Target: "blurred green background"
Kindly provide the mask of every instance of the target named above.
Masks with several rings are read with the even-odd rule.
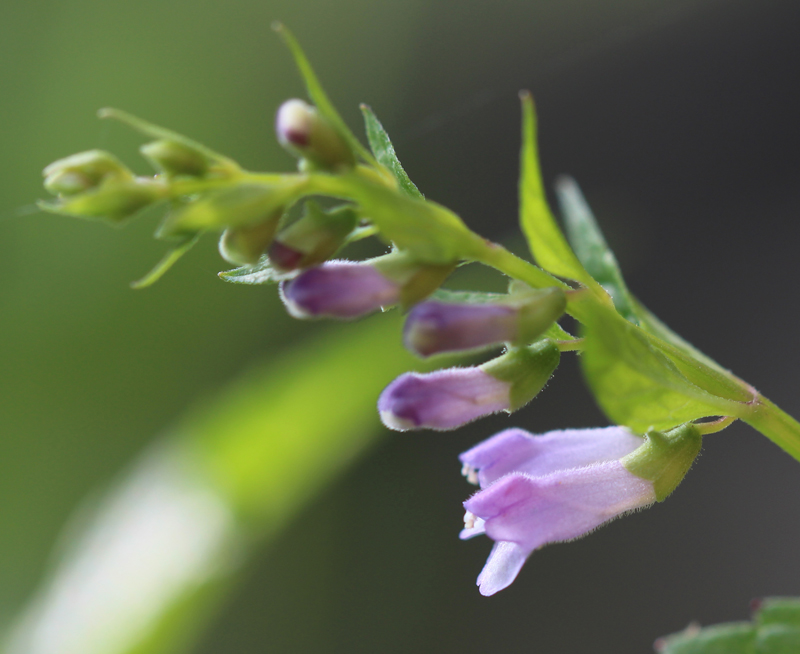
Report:
[[[796,243],[800,237],[800,39],[800,6],[795,0],[634,2],[630,0],[443,1],[105,2],[10,1],[0,6],[0,118],[3,124],[0,163],[0,346],[3,370],[0,397],[0,628],[7,628],[47,575],[55,543],[73,510],[89,495],[97,496],[191,407],[203,404],[252,365],[275,360],[297,342],[334,343],[328,324],[301,324],[287,319],[272,288],[225,285],[214,274],[225,267],[209,237],[151,289],[135,292],[127,287],[159,258],[164,247],[150,238],[157,216],[146,216],[122,230],[35,212],[44,164],[94,146],[116,151],[141,173],[136,138],[122,127],[95,119],[97,108],[114,105],[191,136],[255,169],[289,169],[294,163],[275,143],[271,120],[280,101],[303,93],[292,62],[268,25],[279,18],[297,34],[333,100],[359,133],[358,102],[371,104],[387,128],[411,177],[428,197],[452,207],[476,230],[498,239],[514,234],[518,139],[517,90],[531,88],[540,113],[541,154],[547,179],[565,171],[576,176],[615,248],[634,292],[678,332],[747,380],[796,417],[800,412]],[[799,593],[800,471],[789,457],[742,425],[707,440],[706,453],[670,502],[605,528],[588,539],[536,553],[511,589],[486,600],[473,585],[491,545],[487,540],[457,541],[462,502],[471,490],[458,475],[457,453],[510,423],[535,431],[604,424],[570,358],[538,401],[514,417],[486,420],[454,434],[382,434],[376,447],[297,516],[279,538],[257,552],[221,614],[210,619],[197,652],[627,652],[647,652],[654,638],[689,623],[744,618],[753,596]],[[348,385],[345,379],[328,389],[334,398]],[[326,402],[310,396],[308,410]]]

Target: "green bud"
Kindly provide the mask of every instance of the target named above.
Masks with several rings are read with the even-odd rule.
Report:
[[[702,443],[702,434],[693,423],[686,423],[665,433],[651,431],[646,434],[644,444],[620,460],[621,464],[631,473],[643,479],[653,482],[656,499],[661,502],[673,491],[684,478],[701,449]]]
[[[79,217],[94,218],[116,223],[134,215],[141,210],[165,198],[166,189],[163,185],[151,179],[141,178],[134,178],[129,180],[107,181],[98,188],[74,195],[66,196],[54,203],[38,203],[41,208],[48,211]]]
[[[544,387],[555,371],[560,361],[560,352],[557,346],[548,339],[544,339],[527,347],[509,349],[507,353],[480,366],[483,371],[499,380],[507,382],[511,385],[510,396],[509,412],[513,412],[530,402]]]
[[[316,203],[309,201],[306,205],[305,215],[282,231],[276,238],[269,251],[270,260],[277,269],[287,271],[305,268],[320,264],[332,257],[342,246],[357,224],[358,216],[352,208],[346,206],[337,208],[329,212],[323,211]]]
[[[198,150],[186,144],[173,140],[162,139],[145,144],[140,147],[141,154],[158,170],[169,177],[183,176],[198,177],[204,176],[208,172],[210,163],[208,157]]]
[[[209,192],[196,199],[192,200],[168,214],[157,233],[159,238],[188,234],[215,229],[253,225],[282,214],[287,207],[301,195],[305,181],[300,177],[287,176],[278,179],[275,183],[243,184]]]
[[[395,281],[401,286],[400,295],[400,303],[403,309],[407,309],[424,299],[438,288],[456,268],[456,263],[440,265],[421,263],[407,252],[397,251],[374,259],[370,263],[384,276]]]
[[[259,259],[268,249],[276,231],[280,217],[280,213],[258,224],[227,228],[219,240],[219,251],[222,257],[232,264],[239,265],[248,265],[257,263]]]
[[[276,114],[276,131],[279,143],[292,154],[301,158],[301,169],[335,170],[343,167],[348,168],[353,167],[356,161],[355,156],[348,144],[326,118],[319,113],[316,108],[298,99],[292,99],[283,103]]]
[[[47,166],[43,171],[45,189],[52,193],[69,196],[88,191],[110,180],[121,181],[127,181],[135,179],[133,173],[113,155],[107,152],[99,150],[92,150],[72,155],[56,161]]]

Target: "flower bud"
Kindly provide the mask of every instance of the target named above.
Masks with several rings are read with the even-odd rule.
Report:
[[[277,215],[259,223],[228,228],[221,235],[218,248],[221,256],[227,261],[236,265],[248,265],[255,264],[266,251],[270,245],[276,231],[280,216],[280,211]]]
[[[325,117],[319,114],[316,108],[298,99],[292,99],[283,103],[276,114],[276,131],[279,143],[291,153],[302,159],[301,166],[305,167],[304,163],[312,168],[331,170],[343,167],[352,167],[355,163],[355,156],[347,143]]]
[[[451,368],[428,373],[405,373],[393,381],[382,393],[378,402],[379,413],[384,424],[391,429],[403,431],[427,428],[437,430],[451,430],[481,417],[502,411],[510,412],[516,410],[535,397],[549,379],[558,364],[560,354],[557,347],[549,341],[543,341],[527,348],[516,349],[479,367]]]
[[[44,185],[49,192],[68,196],[91,190],[101,185],[105,180],[128,181],[135,179],[133,173],[110,153],[99,150],[92,150],[72,155],[56,161],[47,166],[43,171]]]
[[[365,262],[330,261],[320,266],[306,270],[292,280],[280,283],[280,295],[289,313],[296,318],[319,318],[324,317],[346,319],[353,319],[395,304],[399,301],[401,290],[399,283],[381,274],[376,267]]]
[[[275,268],[284,272],[310,267],[323,263],[336,253],[356,226],[357,214],[349,207],[341,207],[326,213],[313,202],[306,202],[306,214],[281,232],[273,242],[269,250],[269,258]]]
[[[196,177],[203,177],[209,170],[209,160],[202,152],[186,144],[173,140],[162,139],[145,144],[140,147],[141,154],[159,171],[169,177],[185,176]]]
[[[420,264],[404,252],[393,252],[387,255],[362,262],[330,261],[320,266],[305,270],[292,280],[280,283],[281,297],[290,314],[299,318],[327,317],[331,318],[352,319],[398,304],[405,305],[416,302],[429,294],[442,283],[454,267]]]
[[[421,303],[410,312],[404,327],[404,343],[408,350],[421,357],[447,352],[471,350],[494,346],[506,342],[522,345],[538,338],[563,312],[566,306],[566,299],[561,289],[554,288],[528,292],[522,302],[511,296],[506,296],[503,301],[476,304],[443,302],[434,300]]]

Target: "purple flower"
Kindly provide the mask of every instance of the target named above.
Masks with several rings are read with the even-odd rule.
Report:
[[[622,427],[553,431],[536,437],[520,429],[507,429],[462,454],[463,472],[469,481],[480,484],[481,490],[464,503],[466,511],[462,540],[484,533],[496,542],[478,581],[481,594],[491,595],[511,585],[530,553],[548,544],[579,538],[616,517],[666,498],[685,476],[701,448],[703,435],[693,423],[686,423],[666,433],[650,432],[642,439]]]
[[[484,533],[495,541],[495,545],[477,581],[482,595],[489,596],[505,588],[513,582],[528,556],[535,550],[547,544],[572,540],[587,534],[604,523],[631,511],[650,505],[657,500],[653,482],[630,473],[619,460],[562,470],[536,478],[520,472],[508,474],[465,502],[465,527],[460,537],[467,538]]]
[[[644,443],[642,438],[621,427],[612,426],[604,428],[556,430],[539,435],[534,435],[522,429],[512,428],[500,432],[460,455],[463,466],[462,472],[471,483],[479,483],[483,489],[504,475],[514,472],[520,472],[536,477],[567,469],[620,459],[636,449]]]
[[[509,409],[511,383],[499,380],[477,367],[466,368],[452,368],[425,374],[413,373],[403,374],[386,387],[379,398],[378,407],[382,420],[387,427],[400,431],[422,428],[449,430],[488,414]]]
[[[296,318],[327,317],[345,319],[352,319],[395,304],[399,301],[400,285],[384,276],[371,265],[341,261],[330,261],[318,267],[308,269],[290,281],[282,282],[280,288],[281,298],[290,314]]]
[[[425,357],[439,353],[474,349],[516,340],[518,331],[518,309],[504,304],[467,304],[427,301],[415,307],[408,315],[404,329],[404,342],[407,349],[421,357]]]

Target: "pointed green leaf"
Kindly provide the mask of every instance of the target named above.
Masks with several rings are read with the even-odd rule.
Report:
[[[625,283],[615,256],[608,246],[598,225],[576,182],[571,177],[561,177],[556,184],[556,190],[569,241],[576,255],[587,271],[608,292],[621,315],[634,324],[639,324],[635,305]]]
[[[227,282],[241,284],[257,285],[273,283],[277,283],[287,276],[283,273],[274,269],[267,255],[263,255],[255,265],[248,265],[218,273],[219,278]]]
[[[663,648],[659,648],[660,654],[762,654],[761,650],[756,649],[755,642],[756,635],[753,626],[748,623],[732,623],[712,626],[699,630],[688,629],[683,633],[675,634],[664,639]]]
[[[274,23],[272,27],[282,38],[289,49],[295,61],[297,67],[306,85],[309,97],[322,115],[326,117],[333,127],[348,144],[352,150],[356,153],[365,161],[376,166],[377,162],[371,153],[366,149],[349,129],[326,94],[305,54],[293,34],[282,23]]]
[[[659,654],[795,654],[800,651],[800,598],[764,598],[751,623],[725,623],[702,628],[691,626],[684,631],[659,639],[656,647]]]
[[[369,106],[362,104],[361,109],[364,116],[367,137],[372,151],[379,162],[384,166],[389,169],[397,181],[401,190],[413,198],[422,199],[423,195],[408,177],[399,160],[389,137],[379,120]]]
[[[521,94],[523,116],[522,127],[521,177],[519,186],[520,200],[520,223],[534,257],[541,267],[554,274],[562,277],[576,280],[596,290],[599,288],[573,252],[561,231],[548,205],[545,194],[539,165],[536,141],[536,120],[534,106],[530,93]]]
[[[140,289],[148,287],[157,281],[187,252],[199,241],[201,234],[197,234],[187,238],[182,242],[169,250],[150,272],[140,279],[130,283],[132,289]]]
[[[584,325],[584,350],[580,360],[585,376],[600,406],[613,422],[627,426],[640,434],[650,429],[666,430],[688,421],[715,415],[736,415],[737,402],[749,399],[746,391],[732,380],[722,376],[665,344],[624,319],[612,309],[599,308],[586,315]]]

